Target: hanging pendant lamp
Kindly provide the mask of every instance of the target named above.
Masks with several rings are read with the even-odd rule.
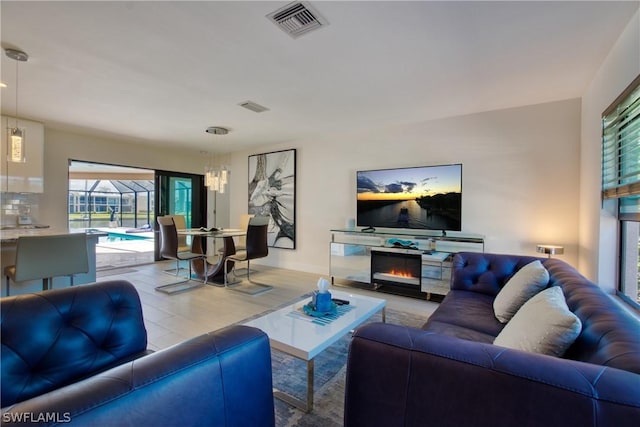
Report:
[[[221,194],[225,192],[226,185],[228,181],[228,171],[224,165],[216,165],[212,163],[205,171],[205,186],[210,190]],[[221,127],[213,126],[207,128],[205,131],[210,134],[215,135],[226,135],[230,132],[228,129]]]
[[[15,92],[16,96],[15,107],[15,127],[8,127],[8,147],[7,160],[16,163],[24,163],[26,160],[25,150],[26,142],[26,134],[25,129],[19,127],[18,122],[18,66],[19,62],[27,62],[28,56],[26,53],[18,50],[6,48],[5,51],[6,56],[16,61],[16,69]]]

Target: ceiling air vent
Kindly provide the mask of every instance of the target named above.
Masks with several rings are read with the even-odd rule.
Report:
[[[229,129],[217,126],[213,126],[206,128],[205,132],[216,135],[226,135],[229,133]]]
[[[311,7],[310,3],[304,2],[294,2],[268,15],[267,18],[274,22],[277,26],[293,38],[297,38],[302,35],[308,32],[319,28],[328,25],[328,21],[321,17],[317,11]]]
[[[238,105],[254,112],[258,113],[266,111],[269,111],[269,108],[263,106],[256,103],[252,101],[246,101],[238,104]]]

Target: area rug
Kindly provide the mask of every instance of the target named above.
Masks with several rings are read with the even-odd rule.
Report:
[[[338,427],[343,425],[345,380],[347,352],[352,335],[348,334],[316,357],[314,364],[314,410],[310,413],[305,413],[278,399],[274,399],[276,414],[276,427]],[[306,389],[306,362],[305,362],[275,350],[272,353],[272,364],[274,388],[285,391],[294,396],[304,400]],[[386,322],[396,324],[419,327],[427,321],[428,314],[418,315],[386,308]],[[381,314],[377,313],[365,323],[381,322]]]

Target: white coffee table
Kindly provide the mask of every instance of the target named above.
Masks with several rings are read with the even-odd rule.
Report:
[[[245,323],[245,325],[259,328],[269,336],[271,347],[307,362],[307,385],[306,402],[278,390],[274,390],[274,396],[306,412],[310,412],[313,408],[314,358],[321,352],[368,319],[376,313],[382,310],[382,321],[385,322],[385,312],[386,300],[339,291],[331,289],[332,297],[350,301],[351,308],[343,314],[328,323],[324,324],[322,318],[317,319],[302,313],[301,308],[310,301],[310,297]]]

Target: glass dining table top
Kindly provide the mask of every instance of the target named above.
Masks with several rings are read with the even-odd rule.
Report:
[[[242,236],[246,235],[246,230],[238,229],[220,229],[213,231],[204,230],[200,228],[194,228],[190,229],[178,229],[177,232],[180,235],[198,236],[219,238],[226,237],[233,237]]]

